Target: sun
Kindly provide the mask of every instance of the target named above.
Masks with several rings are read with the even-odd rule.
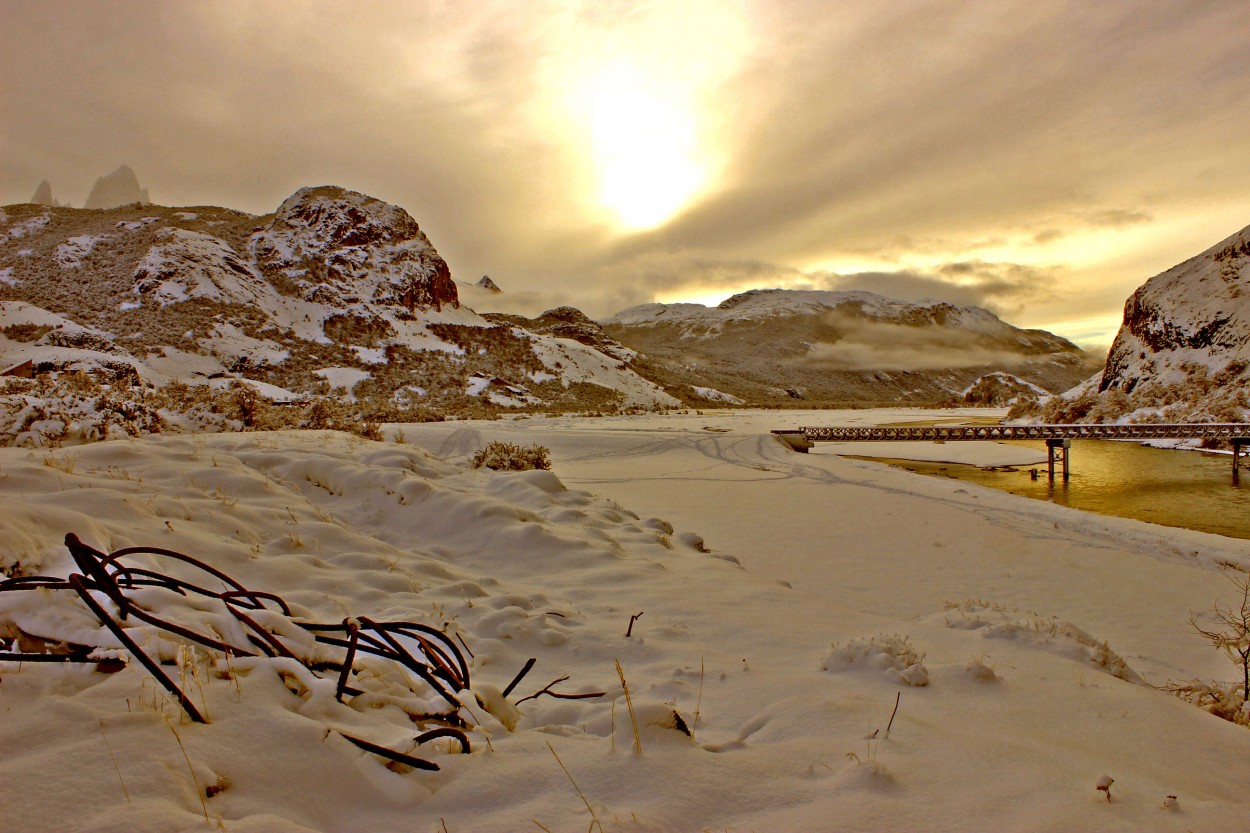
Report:
[[[601,16],[593,25],[578,29],[567,50],[553,55],[545,75],[559,91],[559,129],[582,165],[582,173],[573,184],[615,229],[629,232],[658,227],[714,188],[727,165],[735,104],[731,81],[753,49],[753,38],[744,6],[734,0],[685,0],[681,3],[628,5],[628,13]]]

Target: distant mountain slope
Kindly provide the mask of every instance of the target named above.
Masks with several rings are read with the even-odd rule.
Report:
[[[1058,398],[1013,413],[1013,417],[1077,422],[1143,421],[1160,422],[1210,421],[1237,422],[1250,417],[1250,226],[1201,253],[1147,280],[1125,303],[1124,317],[1102,373]]]
[[[862,291],[845,292],[768,289],[739,293],[713,308],[695,304],[651,304],[634,307],[601,321],[605,334],[640,353],[633,366],[674,394],[690,397],[692,389],[706,387],[756,405],[823,404],[939,403],[959,398],[983,377],[1007,371],[1025,382],[1053,391],[1065,390],[1092,372],[1091,358],[1073,344],[1047,332],[1015,328],[985,309],[940,303],[913,304]]]
[[[326,394],[360,404],[360,413],[393,420],[444,415],[486,415],[516,406],[572,411],[670,407],[679,403],[610,356],[575,340],[489,321],[461,305],[448,266],[412,217],[399,207],[335,186],[299,189],[271,215],[260,217],[216,207],[175,208],[132,204],[103,211],[25,204],[0,208],[0,369],[31,360],[37,372],[79,369],[107,374],[125,369],[126,380],[161,386],[173,381],[202,383],[214,378],[238,378],[287,400]],[[62,349],[71,332],[93,334],[71,357]]]

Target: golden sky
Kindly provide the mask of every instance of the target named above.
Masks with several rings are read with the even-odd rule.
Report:
[[[693,300],[711,304],[749,287],[862,288],[905,299],[934,298],[986,306],[1017,325],[1048,329],[1090,346],[1110,343],[1126,296],[1147,278],[1207,248],[1250,222],[1250,5],[1240,0],[875,0],[664,2],[517,0],[0,0],[0,204],[27,201],[45,178],[58,199],[81,206],[94,179],[126,163],[161,205],[222,205],[262,215],[302,185],[337,184],[398,204],[414,215],[462,283],[489,274],[505,291],[496,302],[466,295],[469,305],[528,313],[567,303],[600,317],[639,302]]]

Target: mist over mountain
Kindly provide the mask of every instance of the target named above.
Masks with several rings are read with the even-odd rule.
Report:
[[[696,304],[650,304],[634,307],[601,321],[605,333],[640,354],[635,366],[673,392],[708,387],[746,403],[762,405],[823,404],[938,403],[960,398],[983,377],[1004,372],[1020,381],[1017,389],[1063,391],[1090,374],[1096,360],[1070,342],[1043,331],[1018,329],[979,307],[902,302],[869,292],[771,289],[740,293],[712,308]]]

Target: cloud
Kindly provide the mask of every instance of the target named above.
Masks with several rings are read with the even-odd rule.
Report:
[[[572,304],[604,315],[663,294],[798,285],[860,287],[904,297],[913,291],[1011,314],[1040,302],[1030,287],[1050,285],[1089,299],[1149,277],[1132,271],[1144,261],[1165,269],[1243,224],[1250,205],[1250,80],[1242,58],[1250,6],[1216,0],[1135,4],[1064,0],[970,4],[960,0],[712,3],[723,26],[714,27],[689,3],[606,3],[601,0],[478,0],[472,3],[337,2],[258,3],[239,0],[153,3],[148,0],[9,2],[0,13],[0,203],[24,201],[46,177],[58,198],[81,204],[95,178],[127,162],[158,201],[177,205],[214,204],[265,214],[300,186],[332,183],[371,194],[410,211],[458,276],[496,275],[510,297]],[[696,201],[655,230],[635,235],[613,226],[594,203],[595,162],[568,94],[574,72],[605,52],[663,70],[695,66],[732,30],[735,56],[686,91],[707,121],[705,160],[716,174]],[[1211,233],[1192,222],[1186,235],[1146,240],[1118,266],[1104,255],[1125,235],[1194,215],[1195,206],[1225,208]],[[1037,259],[1039,246],[1072,254],[1059,271],[1012,272],[1013,247]],[[977,265],[972,273],[887,268],[915,262]],[[859,276],[820,273],[822,264],[867,263]],[[647,134],[645,118],[623,126]],[[1091,286],[1063,286],[1076,273]]]
[[[838,331],[838,340],[814,344],[806,361],[812,364],[840,370],[877,370],[892,372],[963,368],[993,365],[1002,368],[1011,368],[1039,358],[993,345],[984,334],[934,326],[919,326],[867,320],[834,312],[825,321]]]

